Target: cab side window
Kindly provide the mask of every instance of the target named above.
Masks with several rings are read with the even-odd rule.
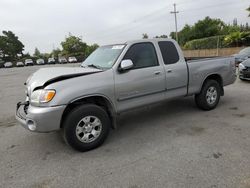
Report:
[[[164,64],[168,65],[169,64],[173,64],[178,62],[179,60],[179,55],[177,50],[176,47],[173,42],[169,41],[162,41],[158,43],[160,48],[161,52],[164,62]]]
[[[133,44],[127,52],[123,59],[124,60],[131,59],[134,65],[133,69],[145,68],[148,67],[157,66],[159,65],[158,60],[155,49],[154,45],[151,43],[148,42],[144,43]]]

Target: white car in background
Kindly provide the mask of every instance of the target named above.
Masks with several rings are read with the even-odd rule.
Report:
[[[44,59],[37,59],[36,62],[38,65],[44,65],[45,63]]]
[[[67,63],[67,59],[64,57],[59,57],[58,62],[58,63],[62,64]]]
[[[68,60],[69,63],[76,63],[77,61],[76,57],[69,57]]]
[[[34,64],[33,60],[31,59],[26,59],[25,62],[25,66],[33,66]]]
[[[16,67],[23,67],[24,65],[24,63],[22,62],[17,62],[16,65]]]
[[[4,65],[5,68],[9,68],[13,67],[13,66],[12,62],[8,62],[4,63]]]
[[[48,60],[48,64],[55,64],[55,59],[53,58],[49,58]]]

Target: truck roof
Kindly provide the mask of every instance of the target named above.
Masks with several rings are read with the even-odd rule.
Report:
[[[125,44],[137,43],[146,42],[153,42],[166,41],[170,41],[175,43],[176,41],[172,39],[166,38],[155,38],[151,39],[146,39],[132,40],[126,42]]]
[[[142,39],[134,40],[130,40],[124,43],[116,43],[104,45],[101,46],[108,46],[121,45],[125,45],[137,43],[149,42],[153,42],[166,41],[170,41],[174,43],[177,43],[175,40],[167,38],[155,38],[151,39]]]

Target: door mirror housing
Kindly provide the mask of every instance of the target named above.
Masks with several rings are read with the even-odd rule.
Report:
[[[120,63],[119,71],[125,71],[130,69],[133,68],[134,64],[133,64],[132,60],[126,59],[128,60],[122,60],[121,65]]]

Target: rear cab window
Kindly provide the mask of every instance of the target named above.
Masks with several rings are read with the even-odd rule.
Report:
[[[176,47],[173,42],[169,41],[161,41],[159,42],[158,43],[158,44],[160,48],[163,59],[165,65],[174,64],[178,62],[180,58],[179,55],[178,51],[177,51]]]

